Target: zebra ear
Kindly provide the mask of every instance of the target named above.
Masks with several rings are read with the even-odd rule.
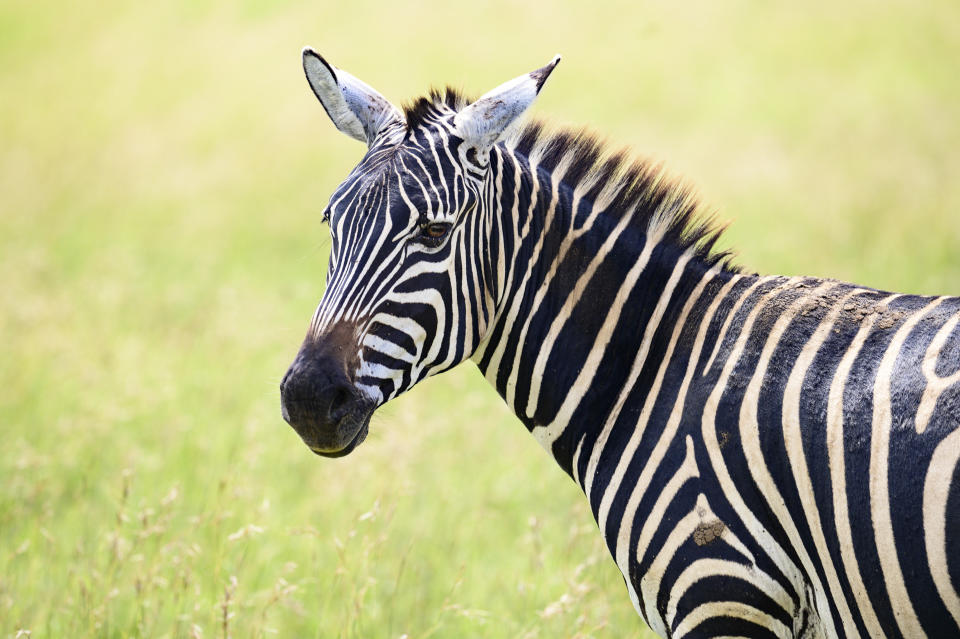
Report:
[[[525,74],[499,86],[480,97],[477,101],[462,109],[454,118],[454,130],[465,142],[466,156],[472,163],[477,164],[482,168],[486,166],[489,150],[509,129],[511,125],[531,106],[547,78],[562,58],[557,54],[549,64],[532,72]]]
[[[400,111],[375,90],[346,72],[335,68],[309,47],[302,50],[303,66],[308,83],[330,118],[338,129],[353,138],[371,145],[379,132],[390,123],[402,121]]]

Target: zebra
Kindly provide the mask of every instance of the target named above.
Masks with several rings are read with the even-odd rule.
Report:
[[[470,101],[454,89],[434,90],[400,110],[370,87],[306,48],[301,56],[308,83],[337,129],[367,144],[367,154],[333,193],[323,215],[332,239],[326,287],[299,351],[280,385],[283,416],[315,454],[327,457],[345,456],[365,439],[373,410],[419,383],[470,358],[545,450],[582,489],[639,616],[663,637],[763,637],[960,636],[960,298],[896,294],[828,279],[759,275],[745,272],[715,245],[721,229],[687,187],[654,163],[608,149],[591,134],[521,120],[561,58]]]

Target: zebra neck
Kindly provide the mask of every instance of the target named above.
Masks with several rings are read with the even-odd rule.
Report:
[[[650,232],[650,225],[636,223],[630,211],[596,211],[594,203],[577,199],[576,190],[551,173],[532,169],[524,157],[505,157],[494,168],[502,188],[493,190],[498,201],[491,208],[513,224],[504,224],[500,296],[492,325],[473,359],[504,400],[565,471],[573,476],[574,461],[580,447],[590,448],[625,408],[622,396],[625,382],[633,398],[652,382],[654,364],[665,354],[679,316],[703,311],[684,307],[688,297],[705,279],[728,279],[735,275],[707,265],[687,251]],[[636,429],[636,414],[620,428]]]

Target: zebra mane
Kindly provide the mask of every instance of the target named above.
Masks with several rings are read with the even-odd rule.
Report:
[[[565,168],[563,182],[574,189],[581,189],[587,199],[595,202],[603,200],[603,209],[631,216],[633,224],[642,226],[646,233],[658,235],[662,241],[687,252],[710,267],[716,266],[727,272],[739,272],[740,268],[732,263],[733,254],[730,250],[714,251],[715,246],[726,225],[718,223],[714,213],[702,204],[689,185],[668,173],[661,163],[638,157],[628,149],[611,150],[609,144],[590,131],[553,127],[541,121],[533,120],[517,128],[504,141],[505,145],[527,157],[535,155],[538,168],[552,171],[563,164]],[[448,87],[444,90],[435,89],[404,107],[408,134],[453,111],[458,111],[474,101],[455,89]]]
[[[444,89],[431,88],[427,96],[420,97],[403,107],[408,133],[427,124],[431,121],[446,114],[451,110],[456,112],[462,109],[474,101],[458,90],[448,86]]]

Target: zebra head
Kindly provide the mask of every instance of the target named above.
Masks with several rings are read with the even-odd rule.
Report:
[[[547,66],[509,81],[469,104],[450,92],[417,102],[404,114],[371,87],[333,66],[309,48],[303,51],[303,66],[311,88],[338,130],[367,144],[368,152],[333,194],[324,213],[332,239],[326,288],[301,348],[281,383],[282,414],[315,453],[333,458],[348,454],[365,438],[373,410],[425,378],[448,369],[473,355],[492,324],[498,299],[496,217],[489,159],[496,145],[528,107],[559,60],[559,55]]]

